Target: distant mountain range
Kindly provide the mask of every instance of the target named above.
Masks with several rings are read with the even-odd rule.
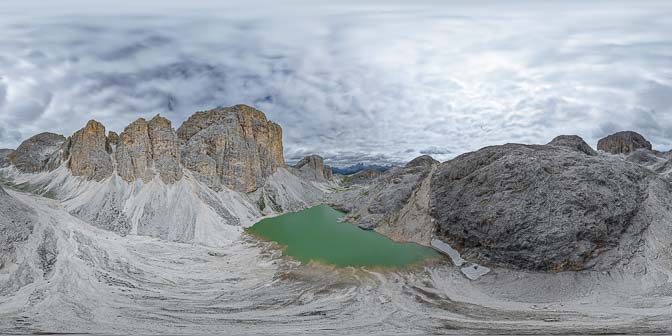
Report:
[[[391,165],[384,165],[370,164],[358,163],[353,165],[345,167],[331,167],[334,174],[349,175],[354,174],[361,171],[368,170],[372,170],[380,172],[385,172],[389,170],[395,166]]]

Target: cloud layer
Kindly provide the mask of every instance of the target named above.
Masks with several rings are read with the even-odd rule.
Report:
[[[423,2],[338,2],[303,1],[283,2],[248,2],[244,5],[214,1],[191,1],[169,6],[158,1],[98,4],[96,8],[84,1],[69,0],[51,8],[30,0],[0,8],[0,147],[16,147],[23,139],[45,130],[69,135],[94,118],[118,132],[135,119],[161,113],[179,126],[194,111],[240,103],[254,105],[283,126],[287,160],[293,161],[305,154],[319,153],[338,166],[361,161],[382,163],[403,162],[423,153],[444,159],[488,145],[510,142],[545,143],[558,134],[578,134],[594,145],[599,137],[624,129],[640,131],[660,149],[672,148],[672,29],[672,5],[668,2],[585,2],[484,1],[463,5]]]

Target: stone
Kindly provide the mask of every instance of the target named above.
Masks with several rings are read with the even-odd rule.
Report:
[[[113,131],[109,131],[108,134],[108,140],[110,145],[115,147],[119,144],[120,138],[120,137],[117,133]]]
[[[343,199],[331,200],[334,206],[348,212],[345,219],[349,222],[354,223],[365,229],[374,229],[396,241],[410,241],[429,246],[431,242],[431,224],[432,220],[429,214],[429,196],[431,176],[439,162],[428,156],[423,156],[413,160],[403,167],[396,167],[382,175],[371,184],[355,190],[354,195],[350,192],[343,193]]]
[[[332,170],[330,166],[324,164],[324,160],[321,156],[317,155],[310,155],[305,157],[292,167],[298,170],[300,175],[310,180],[317,181],[328,181],[333,178],[333,174]]]
[[[612,154],[627,154],[641,148],[645,149],[652,150],[652,146],[650,142],[646,140],[643,136],[635,132],[629,131],[623,131],[608,136],[598,141],[597,149]]]
[[[570,148],[589,155],[594,156],[598,155],[598,153],[580,137],[576,135],[560,135],[553,139],[548,145],[557,146],[562,146]]]
[[[606,258],[618,249],[621,256],[626,258],[634,252],[641,236],[637,234],[647,227],[649,220],[643,209],[650,185],[668,185],[660,177],[647,168],[622,160],[614,160],[608,157],[586,155],[576,150],[557,146],[507,144],[487,147],[475,152],[464,154],[442,164],[432,178],[430,211],[437,224],[435,235],[459,251],[465,259],[483,264],[528,270],[543,271],[581,270],[591,268],[608,269],[615,260]]]
[[[60,157],[57,153],[66,139],[63,135],[45,132],[36,135],[26,140],[13,152],[8,156],[10,163],[23,173],[34,173],[43,171],[56,169],[60,164]]]
[[[8,166],[11,165],[10,159],[9,156],[15,151],[12,149],[0,149],[0,168],[3,168]]]
[[[129,124],[119,136],[119,142],[115,154],[118,175],[127,182],[132,182],[137,179],[141,179],[147,182],[152,180],[154,173],[151,169],[152,152],[148,129],[148,124],[145,119],[141,118]]]
[[[143,117],[131,123],[120,135],[115,155],[117,163],[117,171],[120,177],[129,183],[139,179],[149,183],[158,173],[162,181],[167,184],[171,184],[181,179],[182,175],[182,168],[179,161],[179,141],[176,133],[173,129],[169,120],[158,115],[148,122]]]
[[[68,161],[68,166],[74,176],[81,176],[91,180],[100,181],[113,175],[114,169],[112,159],[109,153],[111,153],[111,148],[105,134],[105,126],[94,120],[90,120],[84,128],[76,132],[68,140],[64,146],[64,156]]]
[[[5,266],[16,261],[16,247],[28,239],[32,232],[35,225],[36,218],[33,210],[10,195],[0,186],[0,271]]]
[[[245,105],[236,106],[195,113],[177,130],[178,138],[184,143],[181,150],[181,162],[184,167],[192,171],[195,177],[213,189],[219,191],[224,187],[241,192],[251,192],[263,186],[266,179],[280,167],[285,166],[282,144],[282,130],[280,126],[268,120],[262,112]]]
[[[179,140],[175,131],[172,127],[171,122],[165,118],[158,115],[149,121],[148,128],[148,132],[151,144],[151,150],[154,167],[163,182],[167,184],[171,184],[176,182],[182,178],[183,172],[180,162],[180,155]]]

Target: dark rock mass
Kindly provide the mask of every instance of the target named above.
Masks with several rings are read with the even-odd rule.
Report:
[[[34,136],[26,140],[13,152],[8,156],[10,163],[20,171],[26,173],[33,173],[57,168],[61,161],[57,157],[62,145],[66,140],[64,136],[52,133],[45,132]]]
[[[570,148],[584,153],[588,155],[595,156],[599,154],[580,137],[576,135],[560,135],[553,139],[548,145],[557,146],[562,146]]]
[[[667,184],[648,168],[622,160],[614,160],[607,157],[590,156],[573,149],[554,146],[508,144],[489,147],[462,155],[441,165],[432,178],[431,197],[431,214],[437,221],[437,236],[460,250],[466,259],[494,265],[531,270],[553,271],[580,270],[596,266],[605,266],[599,257],[620,245],[635,245],[640,237],[628,232],[640,232],[650,223],[642,211],[650,182]],[[624,254],[632,253],[633,248],[625,250]]]
[[[652,150],[652,144],[641,135],[635,132],[629,131],[623,131],[608,136],[598,141],[597,149],[612,154],[627,154],[641,148],[644,149]]]

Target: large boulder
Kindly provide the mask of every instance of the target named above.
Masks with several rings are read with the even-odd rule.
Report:
[[[598,153],[580,137],[576,135],[560,135],[553,139],[548,145],[557,146],[561,146],[570,148],[589,155],[594,156],[598,155]]]
[[[110,155],[112,150],[105,134],[105,127],[100,123],[94,120],[90,120],[85,127],[72,135],[64,145],[64,156],[68,161],[68,166],[74,176],[81,176],[93,180],[100,181],[111,176],[114,170],[112,159]]]
[[[627,154],[633,152],[638,149],[645,149],[652,150],[652,144],[641,135],[635,132],[629,131],[623,131],[608,136],[598,141],[597,149],[612,154]]]
[[[500,146],[487,147],[475,152],[465,154],[443,164],[433,176],[431,192],[431,213],[437,222],[436,236],[461,251],[465,259],[488,264],[530,270],[554,271],[580,270],[596,266],[608,268],[608,263],[602,255],[623,244],[633,247],[622,252],[624,256],[632,252],[640,236],[629,232],[640,232],[648,226],[648,220],[641,210],[647,197],[647,189],[652,178],[657,183],[666,183],[647,168],[627,161],[598,156],[590,156],[573,149],[556,146],[508,144]]]
[[[13,152],[8,156],[10,163],[16,167],[20,171],[26,173],[33,173],[57,168],[60,164],[60,156],[58,155],[62,145],[67,140],[64,136],[57,134],[45,132],[36,135],[26,140]]]
[[[317,155],[310,155],[305,157],[292,167],[297,169],[300,175],[310,180],[317,181],[328,181],[333,178],[333,174],[332,170],[330,166],[324,164],[324,160],[321,156]]]
[[[224,187],[243,192],[250,192],[260,188],[268,177],[285,164],[282,143],[282,131],[280,126],[266,119],[264,113],[246,105],[237,105],[232,107],[218,108],[208,111],[194,113],[177,131],[179,139],[184,143],[181,154],[181,164],[191,170],[197,178],[214,190],[220,190]]]

